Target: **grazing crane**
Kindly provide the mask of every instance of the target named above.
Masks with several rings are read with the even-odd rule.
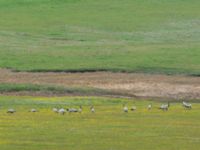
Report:
[[[7,112],[8,113],[12,114],[16,112],[14,109],[8,109]]]
[[[164,111],[168,111],[169,107],[170,107],[170,103],[168,101],[168,104],[163,104],[158,108]]]
[[[94,113],[95,113],[95,111],[94,106],[91,106],[90,109],[91,112]]]
[[[137,109],[136,106],[132,106],[130,110],[133,111],[135,111]]]
[[[52,111],[56,113],[58,113],[58,109],[57,108],[53,108]]]
[[[34,109],[29,110],[29,112],[39,112],[37,110],[33,108]]]
[[[74,112],[78,112],[78,109],[72,108],[67,109],[69,108],[65,109],[70,113]]]
[[[148,110],[151,110],[152,108],[152,104],[149,104],[147,107]]]
[[[184,105],[182,106],[188,109],[192,109],[192,104],[188,103],[183,101],[182,105]]]
[[[82,111],[82,106],[80,106],[78,110],[79,113],[83,112]]]
[[[64,115],[66,112],[66,110],[62,108],[58,110],[58,113]]]
[[[123,105],[123,111],[126,113],[128,113],[128,107],[125,105]]]

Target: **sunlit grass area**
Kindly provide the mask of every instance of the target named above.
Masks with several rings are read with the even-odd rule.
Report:
[[[199,131],[200,123],[199,119],[200,111],[200,105],[194,102],[192,110],[187,110],[182,107],[180,103],[172,103],[168,112],[164,112],[158,109],[157,109],[162,102],[155,102],[146,100],[124,99],[105,98],[93,97],[28,97],[1,96],[0,101],[0,149],[7,150],[15,149],[16,150],[37,150],[42,150],[46,149],[51,150],[67,150],[65,149],[84,150],[92,149],[101,150],[108,150],[112,149],[119,150],[130,150],[134,149],[155,150],[166,149],[175,150],[179,149],[186,150],[191,149],[198,150],[200,146],[200,129]],[[78,108],[81,104],[83,107],[83,112],[60,115],[52,111],[52,107]],[[133,112],[124,113],[122,105],[126,104],[129,108],[133,105],[137,106],[137,110]],[[7,114],[6,112],[8,108],[14,108],[17,112],[14,114]],[[90,113],[90,105],[94,105],[96,113]],[[28,112],[31,108],[35,108],[39,110],[39,112],[35,113]],[[147,106],[150,102],[153,106],[152,110],[147,110]]]

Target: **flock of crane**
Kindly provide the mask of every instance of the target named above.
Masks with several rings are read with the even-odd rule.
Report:
[[[78,109],[76,108],[66,108],[68,109],[60,108],[61,109],[57,108],[53,108],[52,111],[56,113],[64,115],[64,114],[68,112],[71,113],[81,113],[82,111],[82,107],[81,105]],[[158,108],[164,111],[168,111],[169,107],[170,107],[170,103],[168,102],[167,104],[163,104]],[[182,106],[187,109],[192,109],[192,104],[186,102],[182,102]],[[123,111],[126,113],[128,113],[129,110],[127,106],[125,105],[123,105]],[[7,113],[8,113],[12,114],[16,112],[16,110],[12,109],[8,109]],[[91,106],[90,108],[90,112],[93,113],[95,113],[95,109],[94,106]],[[131,111],[135,111],[137,108],[136,106],[132,106],[130,109]],[[151,110],[152,108],[152,104],[149,104],[147,107],[148,110]],[[38,110],[33,108],[34,109],[29,110],[29,112],[38,112]]]
[[[163,104],[158,108],[164,111],[168,111],[169,107],[170,107],[170,103],[168,102],[167,104]],[[188,103],[183,101],[182,104],[183,107],[187,109],[192,109],[192,104]],[[128,108],[125,104],[123,108],[124,112],[128,112],[129,109]],[[148,110],[151,110],[152,108],[152,104],[149,104],[147,107]],[[130,110],[133,111],[137,110],[136,109],[136,106],[132,106]]]

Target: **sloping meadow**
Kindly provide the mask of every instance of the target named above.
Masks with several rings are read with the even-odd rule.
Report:
[[[199,49],[200,33],[200,17],[199,8],[200,2],[197,0],[188,1],[176,0],[175,1],[157,0],[144,1],[138,0],[127,0],[123,1],[119,0],[103,0],[99,1],[87,0],[69,0],[65,1],[47,0],[1,0],[0,5],[0,68],[9,68],[20,71],[80,71],[114,71],[137,72],[179,74],[199,75],[200,53]]]

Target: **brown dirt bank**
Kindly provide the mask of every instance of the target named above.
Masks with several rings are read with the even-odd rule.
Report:
[[[131,73],[117,73],[105,72],[83,73],[41,73],[19,72],[13,72],[9,70],[5,69],[0,69],[0,83],[23,83],[52,85],[68,87],[90,87],[113,91],[123,93],[129,95],[134,95],[137,97],[146,97],[153,98],[151,97],[162,98],[185,99],[200,99],[200,77],[193,77],[177,75],[172,76],[164,75],[141,74]]]

